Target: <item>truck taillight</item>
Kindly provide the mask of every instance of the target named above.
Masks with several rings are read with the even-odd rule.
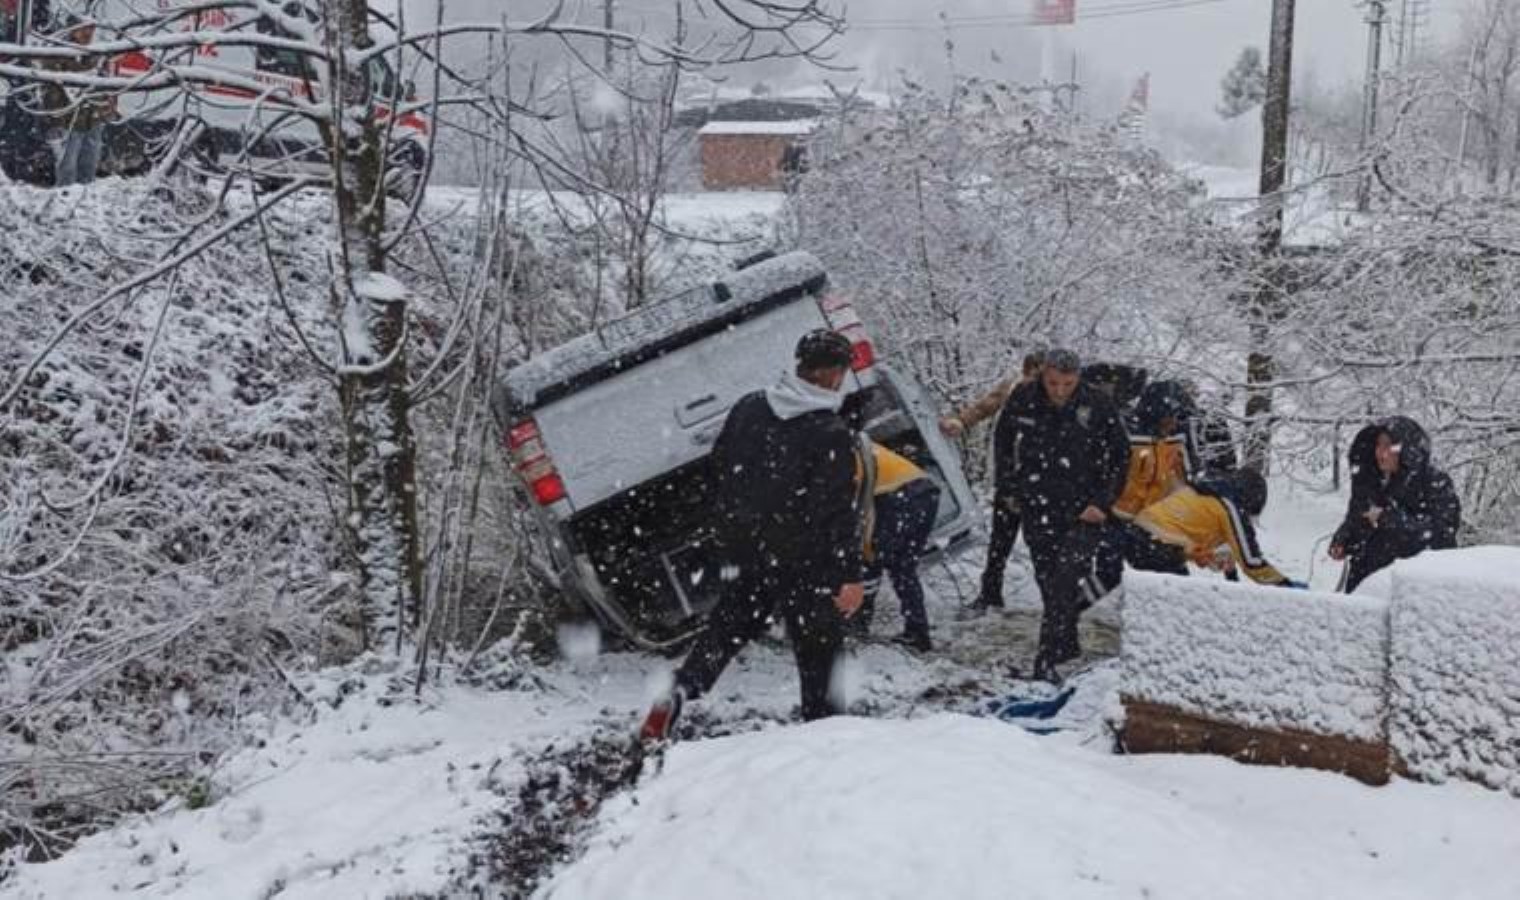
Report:
[[[819,304],[830,327],[847,338],[851,344],[852,349],[851,370],[858,372],[871,367],[875,361],[874,347],[859,316],[849,301],[841,296],[830,294],[821,298]]]
[[[530,490],[539,505],[549,505],[566,497],[565,487],[547,452],[537,425],[531,418],[518,423],[509,430],[507,437],[508,450],[513,466]]]

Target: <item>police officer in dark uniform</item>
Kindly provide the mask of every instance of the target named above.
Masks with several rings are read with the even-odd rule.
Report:
[[[1080,358],[1070,350],[1048,351],[1039,380],[1018,387],[1007,401],[994,438],[998,476],[1010,482],[998,486],[999,492],[1008,492],[1018,503],[1044,610],[1034,671],[1036,677],[1058,681],[1056,666],[1080,655],[1077,627],[1080,613],[1118,583],[1122,572],[1122,555],[1110,513],[1124,486],[1128,462],[1128,438],[1115,402],[1083,381]]]

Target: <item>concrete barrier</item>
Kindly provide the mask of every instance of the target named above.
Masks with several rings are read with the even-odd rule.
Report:
[[[1520,547],[1479,547],[1426,555],[1399,563],[1392,570],[1390,674],[1391,686],[1390,741],[1410,776],[1437,782],[1455,778],[1476,782],[1520,796]]]
[[[1382,783],[1394,772],[1429,781],[1465,779],[1520,796],[1520,548],[1482,547],[1428,554],[1399,563],[1376,583],[1388,597],[1315,593],[1141,573],[1127,574],[1123,604],[1121,695],[1127,713],[1122,739],[1130,752],[1209,752],[1255,763],[1308,766],[1342,772],[1370,783]]]
[[[1127,713],[1123,741],[1130,752],[1201,752],[1225,755],[1245,762],[1307,766],[1343,772],[1373,784],[1387,781],[1391,767],[1387,737],[1388,602],[1382,599],[1313,593],[1206,579],[1127,573],[1122,614],[1122,695]]]

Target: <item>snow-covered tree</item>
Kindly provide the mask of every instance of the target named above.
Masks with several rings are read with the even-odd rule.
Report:
[[[957,404],[1017,369],[1022,353],[1037,346],[1066,345],[1099,359],[1153,364],[1173,358],[1186,330],[1213,326],[1235,279],[1213,248],[1228,235],[1212,226],[1196,185],[1163,164],[1154,154],[1127,146],[1113,130],[1093,129],[1045,112],[1033,97],[1001,83],[965,79],[949,97],[908,85],[889,111],[850,116],[823,129],[809,145],[810,169],[798,184],[791,211],[796,242],[824,259],[837,289],[852,297],[898,360],[902,358],[941,399]]]
[[[1266,76],[1259,48],[1245,47],[1221,82],[1221,100],[1216,109],[1221,117],[1227,119],[1236,118],[1260,106],[1265,98]]]

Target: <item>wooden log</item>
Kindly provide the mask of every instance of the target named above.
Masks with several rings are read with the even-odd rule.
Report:
[[[1387,743],[1374,743],[1333,735],[1324,735],[1289,729],[1270,729],[1220,721],[1172,707],[1125,696],[1122,700],[1127,715],[1121,737],[1123,748],[1130,753],[1203,753],[1220,755],[1249,764],[1303,767],[1341,773],[1370,785],[1386,785],[1397,764]]]

